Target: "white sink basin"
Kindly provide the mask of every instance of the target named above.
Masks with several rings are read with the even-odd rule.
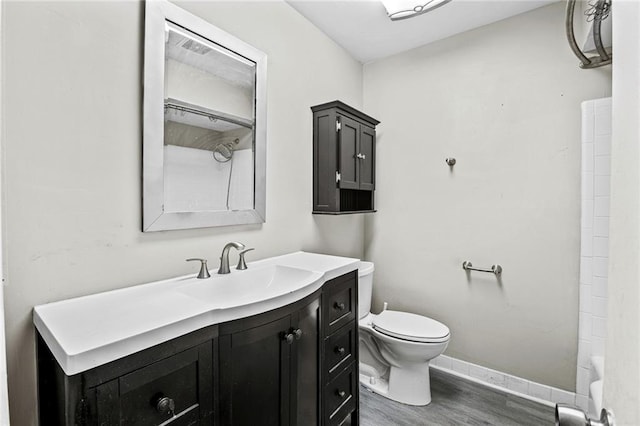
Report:
[[[193,297],[221,309],[267,300],[300,290],[316,282],[322,277],[322,273],[297,268],[279,265],[271,265],[260,268],[241,271],[232,270],[231,274],[221,275],[214,274],[210,279],[192,279],[180,286],[177,291],[187,296]]]
[[[297,252],[249,263],[249,269],[242,271],[232,270],[230,274],[222,275],[214,274],[208,279],[197,279],[192,276],[169,279],[51,303],[34,307],[34,324],[67,375],[76,374],[205,327],[247,317],[272,310],[299,300],[319,289],[324,282],[357,268],[358,259],[301,252]]]

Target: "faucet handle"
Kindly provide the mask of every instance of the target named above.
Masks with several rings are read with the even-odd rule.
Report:
[[[199,279],[205,279],[210,277],[210,274],[208,270],[207,263],[207,259],[195,258],[188,258],[190,259],[186,259],[186,261],[200,261],[201,263],[201,267],[199,273],[197,277]]]
[[[239,252],[239,261],[236,270],[246,270],[247,266],[245,260],[245,253],[256,249],[254,248],[248,248],[250,249],[246,249]]]

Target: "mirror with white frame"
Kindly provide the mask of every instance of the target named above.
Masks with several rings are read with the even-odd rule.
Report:
[[[164,0],[147,0],[146,5],[145,31],[143,168],[143,231],[152,231],[260,223],[265,221],[266,129],[266,55],[258,50],[200,18]]]

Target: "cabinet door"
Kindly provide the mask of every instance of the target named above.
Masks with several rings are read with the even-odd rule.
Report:
[[[345,116],[339,116],[341,127],[339,134],[339,142],[338,146],[339,152],[339,166],[341,177],[339,187],[343,189],[359,189],[359,180],[358,176],[360,166],[358,156],[357,158],[360,135],[360,124],[357,122]]]
[[[292,325],[294,334],[298,338],[294,341],[291,361],[293,371],[292,380],[292,397],[291,412],[292,424],[300,426],[314,426],[318,424],[319,412],[319,354],[320,350],[319,343],[319,325],[320,304],[318,299],[311,303],[297,312],[292,314]],[[300,330],[300,334],[295,334],[296,330]]]
[[[290,424],[290,370],[289,366],[292,344],[285,340],[285,335],[291,332],[290,315],[284,317],[266,324],[219,337],[220,358],[220,419],[222,425],[245,426],[286,426]]]
[[[97,405],[97,417],[99,425],[188,425],[203,425],[212,424],[212,344],[209,342],[167,358],[98,386],[95,390]]]
[[[375,174],[375,129],[362,125],[361,127],[359,151],[356,155],[360,154],[359,163],[359,189],[364,190],[375,190],[375,184],[374,180]]]

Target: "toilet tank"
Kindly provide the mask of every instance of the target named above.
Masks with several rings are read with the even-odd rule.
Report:
[[[360,261],[358,268],[358,312],[359,318],[362,318],[370,312],[371,306],[372,294],[373,280],[374,264],[371,262]]]

